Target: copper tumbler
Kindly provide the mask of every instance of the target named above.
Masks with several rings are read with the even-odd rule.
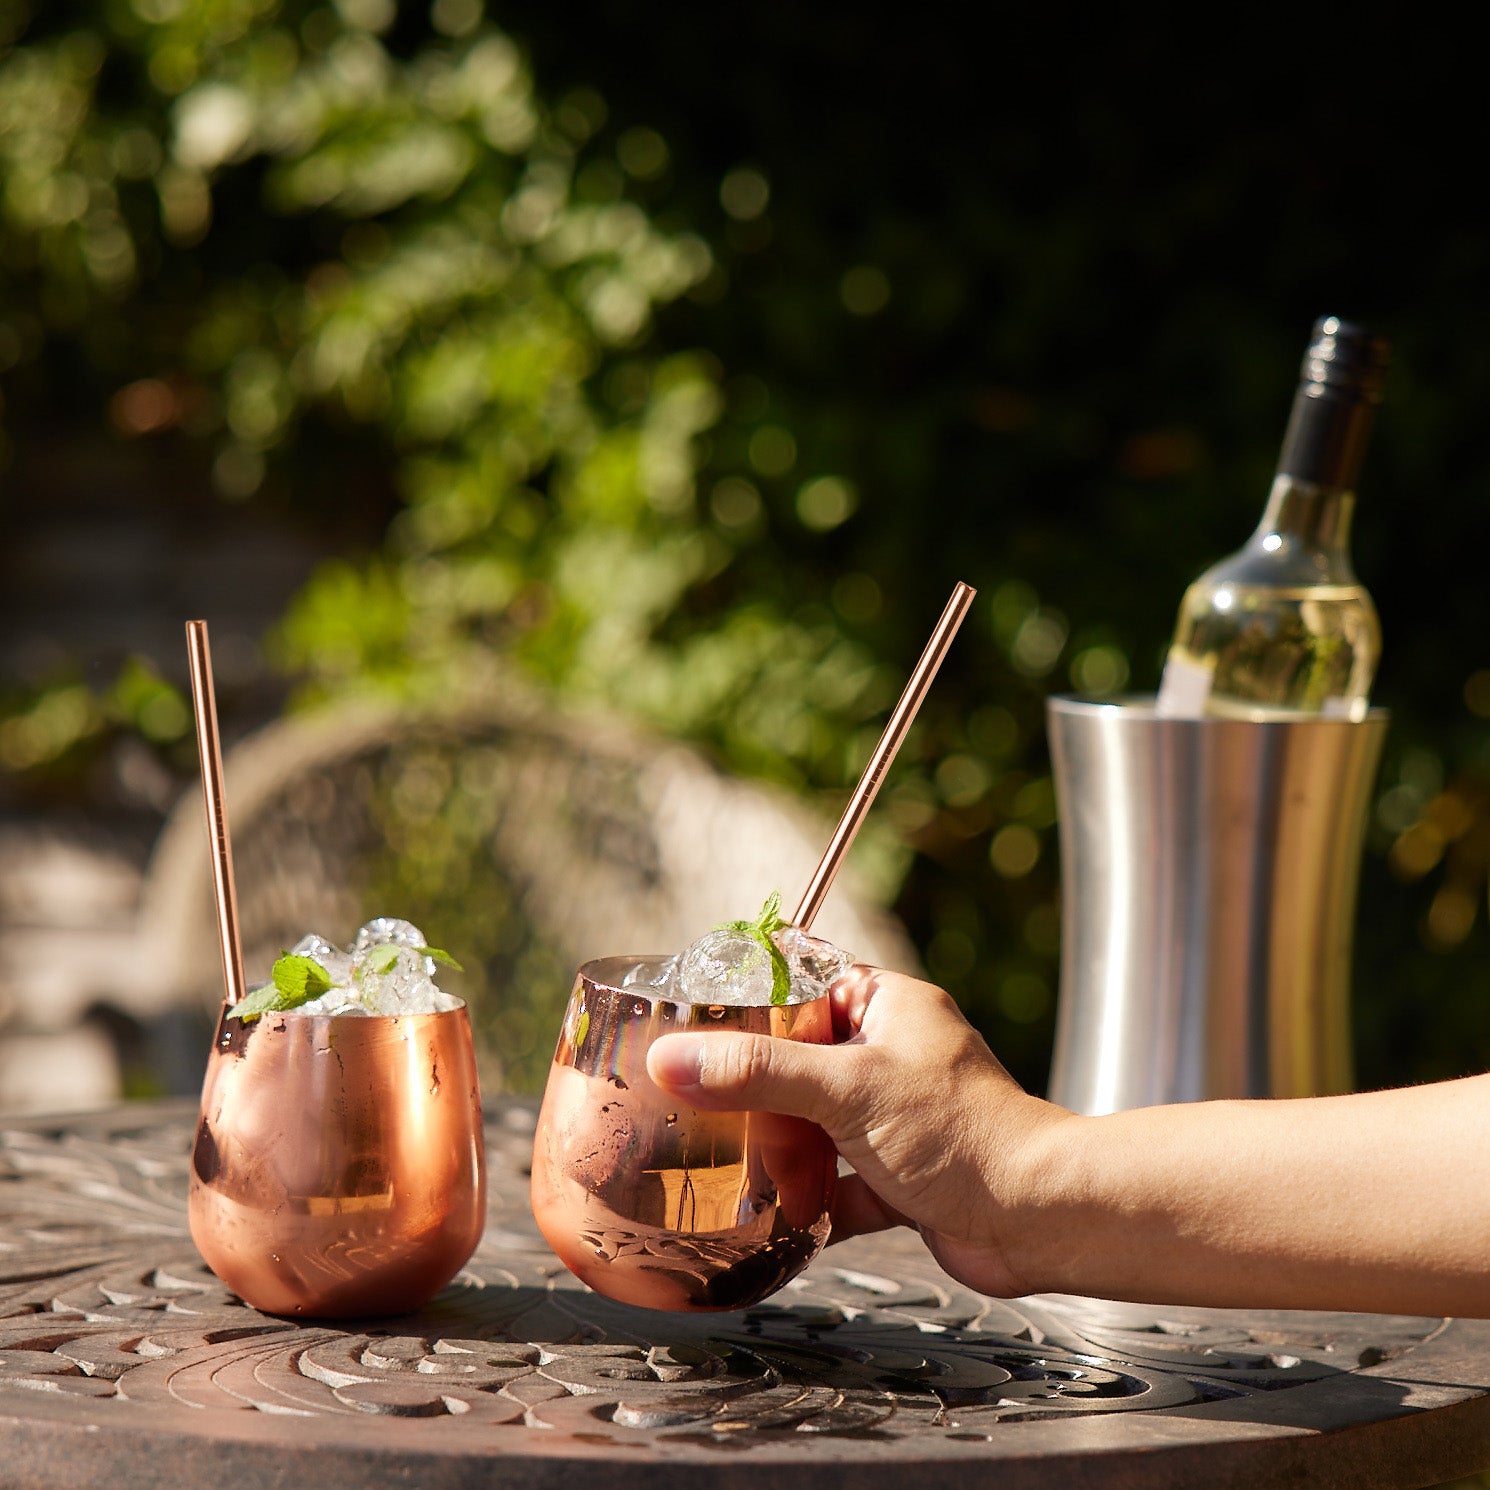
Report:
[[[757,1303],[784,1285],[818,1255],[827,1239],[837,1168],[836,1150],[822,1129],[804,1120],[762,1112],[698,1112],[654,1085],[646,1072],[647,1049],[658,1036],[679,1030],[728,1029],[815,1043],[832,1043],[832,1016],[828,996],[782,1005],[711,1006],[661,997],[656,990],[619,984],[637,958],[607,958],[585,963],[576,977],[538,1119],[532,1165],[531,1200],[538,1227],[563,1264],[596,1291],[621,1302],[683,1312],[738,1309]]]
[[[450,1011],[400,1016],[266,1014],[246,1024],[223,1007],[206,1070],[190,1176],[189,1217],[192,1238],[211,1270],[245,1302],[266,1313],[329,1318],[400,1314],[419,1307],[451,1280],[472,1254],[482,1234],[486,1212],[483,1126],[471,1028],[464,1005]]]

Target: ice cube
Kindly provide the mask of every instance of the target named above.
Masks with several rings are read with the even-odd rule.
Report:
[[[290,950],[292,955],[308,957],[318,963],[327,973],[334,987],[347,988],[351,983],[352,959],[343,951],[318,934],[308,932]]]
[[[343,951],[318,934],[308,932],[292,949],[294,954],[312,958],[324,968],[333,981],[330,990],[289,1012],[311,1015],[401,1015],[437,1012],[458,1008],[463,1001],[438,987],[434,980],[436,961],[422,953],[426,938],[412,923],[394,918],[376,918],[359,929],[350,954]]]
[[[637,988],[663,994],[669,991],[674,981],[680,960],[679,955],[675,954],[664,958],[645,958],[638,961],[621,979],[621,987],[626,988]]]
[[[761,1005],[770,1004],[773,986],[773,960],[758,938],[740,932],[720,929],[705,934],[680,953],[671,996],[691,1002],[715,1005]]]
[[[287,1012],[304,1015],[367,1015],[373,1012],[360,1003],[356,990],[344,987],[334,987],[318,997]]]
[[[773,940],[786,959],[791,972],[793,998],[820,996],[837,977],[856,961],[853,955],[831,943],[811,936],[795,927],[786,927],[772,934]]]
[[[421,954],[422,940],[415,945],[388,941],[368,945],[353,954],[353,982],[363,1006],[373,1013],[397,1015],[432,1012],[457,1007],[460,1001],[437,987],[431,975],[432,960]]]
[[[352,948],[354,953],[375,945],[391,943],[408,946],[421,947],[427,944],[423,933],[410,922],[398,918],[378,917],[367,922],[358,929]]]

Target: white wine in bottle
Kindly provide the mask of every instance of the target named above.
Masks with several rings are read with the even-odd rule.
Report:
[[[1268,502],[1257,528],[1244,546],[1202,573],[1185,591],[1158,693],[1157,710],[1168,715],[1247,715],[1261,708],[1362,719],[1381,650],[1380,627],[1373,601],[1354,573],[1348,546],[1356,483],[1371,425],[1384,386],[1389,344],[1365,329],[1330,316],[1315,321]]]

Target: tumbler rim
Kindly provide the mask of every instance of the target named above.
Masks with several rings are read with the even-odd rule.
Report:
[[[1074,716],[1119,715],[1167,726],[1204,728],[1208,729],[1254,725],[1338,728],[1382,723],[1391,720],[1391,710],[1385,706],[1371,704],[1361,719],[1263,706],[1242,706],[1232,715],[1185,715],[1159,713],[1156,693],[1129,693],[1101,699],[1085,698],[1072,694],[1053,694],[1046,697],[1047,711],[1051,714]]]

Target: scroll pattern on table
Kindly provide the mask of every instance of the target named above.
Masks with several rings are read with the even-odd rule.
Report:
[[[942,1275],[910,1235],[833,1249],[766,1305],[744,1313],[669,1317],[629,1310],[583,1290],[540,1241],[527,1210],[525,1168],[532,1142],[529,1112],[499,1108],[488,1125],[492,1208],[485,1240],[463,1276],[423,1312],[370,1330],[303,1324],[256,1313],[223,1288],[197,1257],[184,1226],[189,1115],[76,1119],[65,1132],[18,1125],[0,1134],[0,1403],[21,1393],[119,1401],[140,1414],[175,1406],[304,1415],[373,1414],[437,1422],[454,1417],[502,1431],[538,1428],[584,1434],[736,1437],[769,1432],[981,1436],[1008,1420],[1167,1408],[1297,1386],[1394,1357],[1432,1336],[1441,1320],[1378,1317],[1365,1341],[1359,1317],[1165,1309],[1050,1296],[1005,1302],[966,1290]]]

